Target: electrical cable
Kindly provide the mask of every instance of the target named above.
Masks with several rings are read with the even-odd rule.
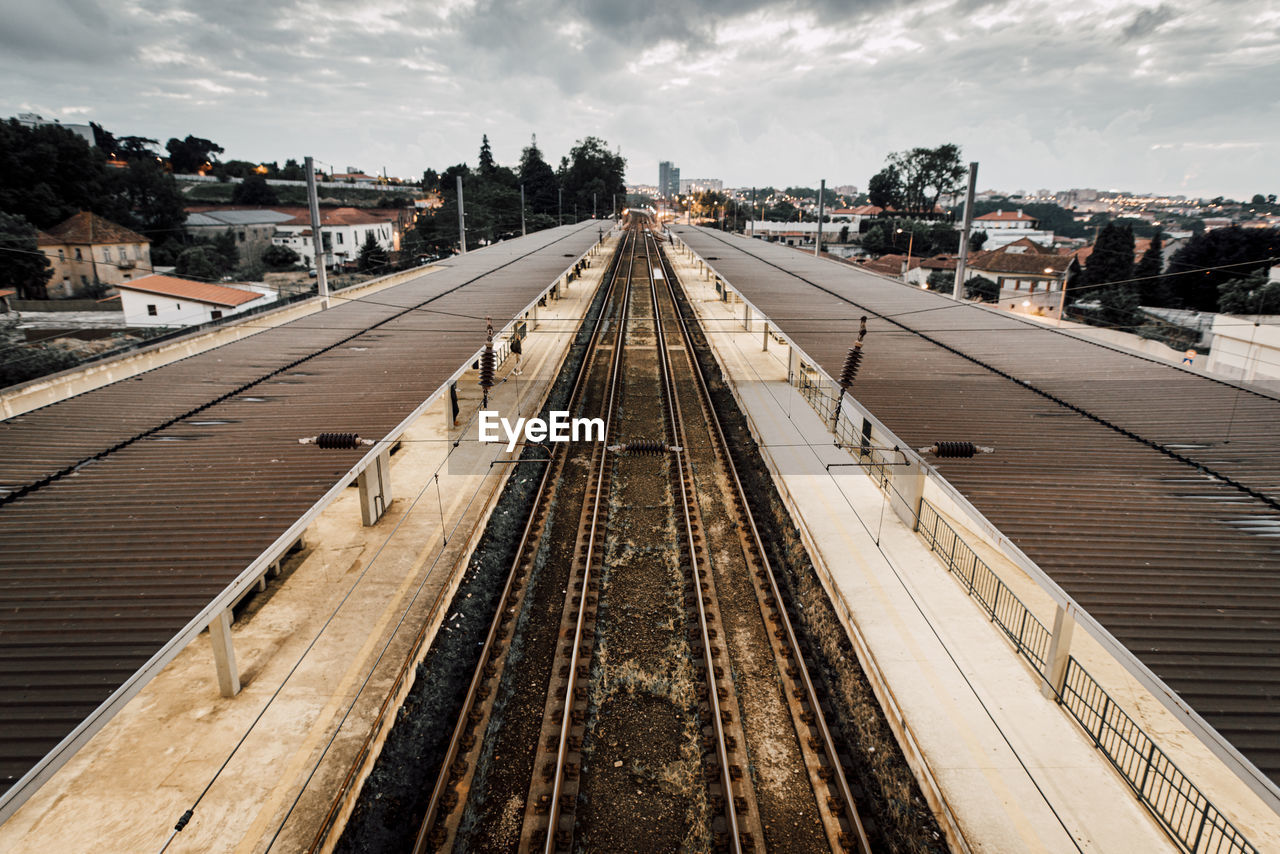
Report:
[[[966,352],[873,310],[829,288],[819,284],[781,265],[732,245],[725,239],[708,232],[708,236],[738,251],[859,309],[886,320],[903,330],[911,333],[926,341],[1074,412],[1082,415],[1109,429],[1195,469],[1212,475],[1242,492],[1276,509],[1280,509],[1280,501],[1186,456],[1171,446],[1159,441],[1147,438],[1083,407],[1072,403],[1060,396]],[[1212,377],[1204,377],[1209,380],[1234,389],[1237,385]],[[1250,392],[1266,399],[1273,399],[1264,394],[1250,390]]]
[[[280,694],[340,611],[375,564],[387,545],[407,519],[433,479],[428,479],[409,507],[384,539],[377,550],[315,634],[241,736],[179,822],[184,827],[193,815],[196,809]],[[433,477],[446,465],[457,446],[446,451],[445,457],[433,473]],[[156,854],[164,853],[181,827],[177,827]],[[476,486],[477,493],[488,477],[487,471]],[[464,432],[478,414],[478,409],[463,427]],[[361,687],[372,677],[372,672]]]
[[[827,469],[826,473],[862,527],[916,609],[977,701],[992,724],[1010,750],[1046,805],[1078,851],[1084,852],[1074,835],[1029,768],[1016,747],[952,652],[949,645],[942,637],[934,622],[925,611],[914,592],[882,545],[878,536],[874,534],[834,475]],[[759,373],[746,355],[731,336],[730,341],[739,352],[741,359],[752,371],[759,383],[768,390],[769,384]],[[812,443],[804,442],[820,464],[822,460]],[[804,436],[787,411],[786,417],[798,434]],[[774,396],[775,403],[781,412],[785,411]]]

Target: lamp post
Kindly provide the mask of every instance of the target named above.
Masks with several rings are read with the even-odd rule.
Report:
[[[910,263],[912,254],[914,235],[914,227],[909,234],[909,245],[906,266],[904,270],[903,276],[904,282],[910,269]],[[895,233],[903,233],[903,228],[897,228]]]
[[[1070,265],[1064,273],[1061,285],[1061,294],[1056,326],[1060,327],[1065,309],[1065,303],[1068,285],[1070,280]],[[1046,267],[1044,272],[1051,273],[1052,268]]]

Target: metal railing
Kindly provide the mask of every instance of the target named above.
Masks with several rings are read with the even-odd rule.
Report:
[[[1068,656],[1063,686],[1057,698],[1182,850],[1191,854],[1257,854],[1257,849],[1230,823],[1145,732],[1092,677],[1074,657]],[[1039,674],[1047,675],[1046,663],[1051,633],[927,501],[922,499],[918,530],[924,540],[976,600]]]
[[[978,602],[1014,645],[1017,651],[1028,659],[1039,673],[1045,671],[1051,633],[998,576],[958,535],[948,522],[926,501],[922,499],[919,520],[919,532],[931,548]]]
[[[1184,851],[1200,854],[1256,854],[1257,850],[1182,772],[1167,755],[1088,673],[1074,657],[1069,657],[1063,687],[1059,699],[1142,801]]]

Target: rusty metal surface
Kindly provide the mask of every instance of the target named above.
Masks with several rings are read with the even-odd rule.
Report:
[[[969,305],[778,246],[681,226],[676,233],[831,375],[838,377],[862,314],[870,315],[865,357],[851,393],[897,435],[915,448],[941,440],[964,440],[995,447],[995,453],[970,460],[929,460],[982,513],[1274,782],[1280,777],[1280,399],[1066,334],[1011,315]]]
[[[518,313],[597,240],[598,222],[550,230],[448,260],[444,269],[359,300],[336,300],[332,309],[0,423],[0,565],[0,795],[163,647],[347,473],[365,451],[325,451],[297,444],[298,438],[322,431],[353,431],[366,437],[383,438],[444,384],[484,343],[486,314],[499,326]]]

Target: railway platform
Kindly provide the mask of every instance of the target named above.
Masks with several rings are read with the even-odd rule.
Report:
[[[308,850],[332,807],[334,795],[362,752],[387,697],[391,717],[408,685],[396,683],[412,647],[431,645],[451,595],[511,467],[490,462],[514,457],[502,445],[475,442],[481,389],[474,369],[458,382],[460,414],[454,426],[447,393],[408,429],[390,462],[395,499],[376,526],[363,526],[358,490],[352,486],[307,528],[302,550],[291,556],[264,592],[242,602],[231,630],[243,687],[238,697],[223,698],[210,677],[214,663],[208,632],[189,645],[0,828],[0,850],[11,852],[89,851],[122,852],[175,852]],[[506,413],[535,414],[598,284],[605,265],[596,263],[539,309],[525,342],[518,375],[513,357],[500,366],[488,404]],[[190,822],[175,836],[173,826],[195,804]],[[372,744],[391,727],[389,718]]]
[[[905,738],[917,778],[948,833],[953,850],[1015,852],[1038,851],[1179,851],[1089,741],[1052,701],[1041,696],[1039,682],[1012,652],[1000,632],[970,600],[916,534],[900,521],[870,477],[848,464],[855,458],[835,447],[828,428],[788,379],[787,346],[774,340],[766,351],[758,318],[750,332],[742,327],[740,305],[728,305],[687,254],[672,252],[671,257],[713,347],[814,560],[851,631],[874,684],[901,743]]]

